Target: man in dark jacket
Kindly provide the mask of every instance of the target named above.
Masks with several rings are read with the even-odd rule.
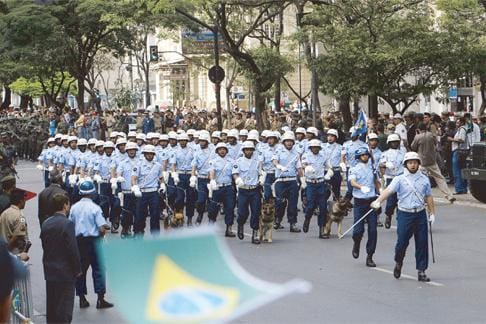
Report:
[[[56,211],[52,203],[54,196],[58,194],[67,195],[67,192],[61,187],[63,182],[62,176],[60,172],[56,170],[50,171],[50,185],[41,192],[38,197],[38,217],[41,228],[43,223],[49,216],[52,216]]]
[[[80,256],[75,235],[75,228],[74,223],[67,218],[70,208],[69,198],[65,195],[57,194],[52,197],[52,203],[53,207],[56,212],[45,220],[42,225],[40,237],[42,241],[44,273],[46,282],[46,297],[47,323],[70,323],[72,319],[75,291],[75,285],[76,279],[81,272]]]

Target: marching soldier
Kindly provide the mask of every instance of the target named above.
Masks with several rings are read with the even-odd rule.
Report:
[[[404,170],[403,164],[402,162],[406,153],[400,149],[401,138],[398,134],[394,133],[389,135],[388,134],[387,142],[389,149],[387,150],[381,155],[380,164],[381,173],[383,176],[385,187],[388,187],[393,179],[397,176],[402,174]],[[390,228],[393,214],[397,205],[397,196],[395,192],[394,194],[389,195],[386,201],[385,214],[386,215],[385,222],[385,228]]]
[[[190,180],[190,187],[195,188],[197,187],[197,193],[196,208],[198,215],[196,221],[197,225],[201,224],[206,206],[208,198],[209,171],[210,165],[210,161],[214,152],[209,146],[209,137],[207,133],[201,133],[199,136],[199,148],[195,152],[192,162],[192,174]]]
[[[52,159],[53,152],[53,148],[55,145],[55,141],[52,137],[47,140],[47,148],[43,150],[42,151],[38,158],[38,162],[37,169],[44,172],[44,180],[45,188],[46,188],[50,185],[49,176],[49,167],[51,166],[50,162]]]
[[[209,161],[209,175],[210,179],[209,188],[209,196],[208,217],[211,223],[215,223],[219,209],[219,205],[222,204],[224,211],[226,228],[225,235],[227,237],[235,237],[232,228],[234,221],[235,194],[232,182],[232,168],[234,164],[234,160],[229,157],[227,145],[219,142],[215,149],[216,155]]]
[[[350,201],[353,196],[353,188],[350,183],[349,178],[349,168],[356,166],[358,162],[355,158],[355,153],[358,149],[363,147],[367,147],[365,143],[359,139],[359,135],[355,131],[353,126],[350,130],[351,135],[351,139],[344,143],[342,147],[341,160],[341,168],[346,174],[347,187],[347,191],[344,197]]]
[[[366,147],[361,147],[356,150],[355,154],[355,158],[358,163],[349,170],[349,181],[353,189],[352,194],[354,198],[354,223],[356,224],[370,209],[370,204],[376,199],[376,192],[379,192],[379,183],[373,170],[369,163],[370,153]],[[368,235],[368,240],[366,246],[367,255],[366,264],[369,267],[377,267],[372,258],[376,249],[377,239],[377,217],[376,213],[373,209],[367,217]],[[353,229],[353,237],[354,245],[351,253],[356,260],[359,256],[361,239],[364,233],[364,221],[360,221]]]
[[[259,171],[261,168],[259,159],[255,151],[255,146],[253,142],[249,141],[245,141],[242,145],[242,148],[244,156],[238,158],[235,162],[232,173],[238,190],[237,196],[237,200],[238,220],[237,218],[238,228],[237,233],[240,240],[244,239],[244,225],[246,222],[249,215],[249,208],[251,213],[250,226],[252,229],[252,244],[260,244],[258,236],[260,209],[261,211],[261,197],[259,183]]]
[[[303,232],[308,233],[310,221],[317,207],[319,208],[318,222],[319,232],[319,238],[326,238],[324,231],[324,226],[326,221],[327,211],[327,201],[330,195],[330,191],[326,181],[329,181],[333,175],[333,171],[329,164],[329,156],[326,156],[321,149],[321,140],[313,139],[309,141],[308,146],[309,150],[304,153],[302,157],[302,165],[304,169],[305,179],[305,186],[307,202],[305,213],[305,220],[303,226]]]
[[[395,260],[394,277],[398,279],[401,275],[401,271],[406,250],[410,239],[413,235],[415,239],[415,247],[416,267],[419,281],[427,282],[431,279],[424,273],[428,266],[428,223],[433,224],[435,220],[435,207],[430,184],[428,177],[418,170],[422,161],[416,152],[409,152],[405,154],[403,162],[406,169],[403,174],[395,177],[384,191],[371,205],[374,208],[379,208],[382,202],[394,193],[398,194],[397,229],[398,238],[395,248]],[[427,219],[426,206],[430,215]]]
[[[241,151],[241,144],[239,144],[237,140],[238,138],[238,134],[239,134],[237,129],[233,129],[228,132],[227,139],[227,141],[228,157],[234,160],[237,159]]]
[[[327,143],[323,144],[324,155],[329,158],[329,163],[333,171],[333,175],[328,182],[330,185],[334,200],[338,200],[341,196],[341,184],[342,180],[340,163],[341,157],[342,146],[336,142],[339,136],[337,129],[329,129],[327,132]]]
[[[267,142],[265,146],[261,146],[259,153],[260,159],[262,163],[262,169],[261,178],[264,179],[263,183],[263,194],[264,200],[268,200],[269,198],[273,197],[272,188],[275,181],[275,166],[273,163],[273,157],[276,153],[278,140],[278,136],[276,131],[269,131],[266,138]]]
[[[285,200],[287,200],[287,217],[290,224],[290,232],[297,233],[302,232],[297,226],[297,208],[299,188],[297,181],[297,176],[300,177],[302,189],[306,187],[301,166],[300,155],[294,147],[295,138],[292,132],[286,132],[282,137],[283,147],[276,152],[272,159],[276,169],[276,180],[274,184],[276,200],[276,222],[274,227],[277,229],[283,228],[281,224],[285,210]]]
[[[306,148],[307,139],[306,138],[306,129],[302,127],[298,127],[295,131],[295,139],[296,137],[295,147],[300,155],[302,155],[304,152]]]

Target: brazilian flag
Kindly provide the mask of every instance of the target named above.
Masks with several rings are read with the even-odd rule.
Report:
[[[140,240],[113,240],[102,243],[99,247],[106,267],[110,290],[115,298],[117,308],[127,321],[134,323],[179,322],[195,323],[200,322],[225,322],[251,311],[269,302],[293,292],[307,292],[310,288],[310,284],[301,280],[294,280],[284,284],[276,284],[265,282],[250,275],[237,263],[224,242],[216,234],[213,228],[199,228],[197,229],[185,230],[156,239]]]

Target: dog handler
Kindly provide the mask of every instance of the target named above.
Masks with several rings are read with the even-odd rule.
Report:
[[[435,220],[435,208],[429,180],[427,176],[421,172],[418,172],[421,161],[419,155],[415,152],[409,152],[405,154],[403,163],[406,169],[403,174],[394,178],[390,184],[376,200],[370,206],[375,209],[380,207],[382,201],[386,200],[390,196],[397,192],[398,200],[397,223],[397,231],[398,237],[395,249],[395,257],[396,265],[394,269],[394,275],[396,279],[400,278],[403,261],[410,238],[414,236],[415,240],[416,254],[416,268],[418,271],[418,280],[426,282],[430,281],[425,272],[428,266],[428,230],[427,217],[425,206],[427,206],[429,213],[428,221],[433,224]]]

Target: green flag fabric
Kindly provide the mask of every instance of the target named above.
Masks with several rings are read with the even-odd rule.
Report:
[[[214,228],[207,227],[175,232],[156,239],[112,240],[101,243],[99,247],[106,267],[110,290],[115,298],[118,310],[127,321],[132,323],[181,322],[191,323],[204,322],[225,322],[251,311],[269,302],[294,292],[306,292],[310,290],[310,283],[296,279],[284,284],[274,284],[257,279],[245,271],[235,260],[225,243],[215,232]]]

